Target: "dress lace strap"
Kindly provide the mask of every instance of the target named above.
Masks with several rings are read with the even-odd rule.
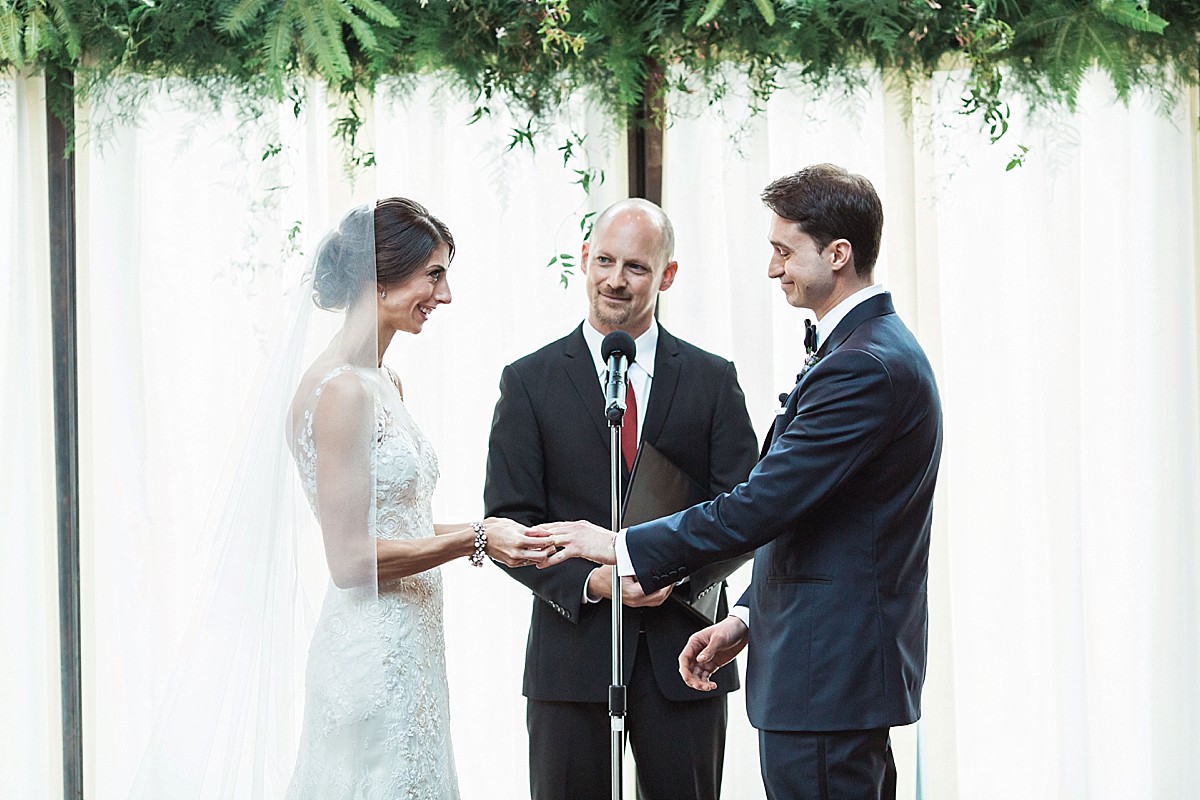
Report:
[[[319,382],[315,390],[315,396],[319,397],[323,390],[326,384],[334,378],[343,373],[353,369],[352,365],[342,365],[328,372]]]
[[[385,364],[383,367],[386,371],[392,383],[396,388],[402,401],[404,400],[403,390],[399,375],[389,366]]]

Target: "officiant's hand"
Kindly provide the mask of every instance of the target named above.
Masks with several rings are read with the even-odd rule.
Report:
[[[659,606],[666,601],[674,588],[673,584],[650,594],[645,593],[640,583],[633,576],[622,576],[621,581],[621,597],[623,605],[634,608]],[[587,584],[587,591],[589,598],[597,598],[612,599],[612,568],[605,566],[595,568],[589,576]]]
[[[492,517],[484,520],[487,538],[486,555],[509,567],[519,567],[539,564],[547,558],[553,551],[544,536],[537,535],[527,528],[509,519]]]
[[[536,530],[547,535],[550,545],[557,550],[548,558],[538,564],[539,568],[550,567],[576,557],[584,558],[595,563],[612,565],[616,563],[615,540],[616,534],[612,531],[585,521],[547,523],[537,526]]]
[[[713,673],[733,660],[745,648],[748,638],[748,627],[736,616],[729,616],[720,622],[692,634],[679,657],[679,671],[687,686],[703,691],[710,691],[717,688],[717,684],[710,679]]]

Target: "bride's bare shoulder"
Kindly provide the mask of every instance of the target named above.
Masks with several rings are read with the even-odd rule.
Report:
[[[371,389],[363,375],[357,370],[349,366],[343,366],[330,370],[310,368],[301,379],[292,400],[291,407],[293,418],[302,412],[311,412],[318,418],[334,415],[343,415],[367,409],[373,404]]]

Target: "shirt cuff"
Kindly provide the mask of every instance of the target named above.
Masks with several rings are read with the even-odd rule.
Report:
[[[588,591],[588,586],[590,579],[590,572],[589,575],[585,580],[583,587],[583,605],[599,603],[602,598],[591,596]]]
[[[730,610],[729,615],[736,617],[742,621],[746,626],[748,630],[750,626],[750,610],[748,606],[739,605],[734,607]]]
[[[618,572],[618,576],[636,576],[626,544],[626,538],[627,528],[623,528],[616,535],[614,542]]]

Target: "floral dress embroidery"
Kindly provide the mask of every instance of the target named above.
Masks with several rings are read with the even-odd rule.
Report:
[[[306,677],[304,717],[297,763],[288,794],[289,800],[457,800],[459,794],[449,730],[449,701],[444,650],[442,577],[437,568],[378,586],[378,593],[339,589],[329,584],[309,653]],[[318,384],[317,397],[330,380],[349,371],[359,376],[372,391],[375,407],[374,487],[375,537],[381,539],[416,539],[434,535],[431,501],[439,472],[436,454],[401,402],[395,388],[380,371],[345,366],[330,373]],[[310,411],[301,429],[295,451],[301,482],[315,514],[316,504],[316,452]]]

